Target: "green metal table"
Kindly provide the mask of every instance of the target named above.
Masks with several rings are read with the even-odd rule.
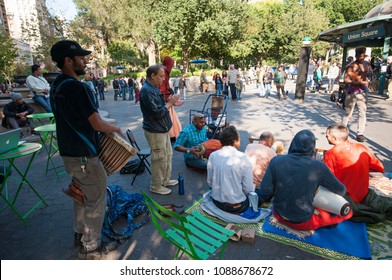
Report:
[[[54,170],[56,173],[57,177],[61,177],[60,176],[65,174],[66,172],[64,170],[59,172],[59,168],[60,169],[65,166],[63,165],[56,165],[53,160],[53,158],[58,152],[58,148],[56,144],[57,140],[57,138],[55,134],[56,130],[56,125],[54,124],[46,124],[48,125],[39,126],[35,128],[35,131],[39,132],[39,135],[41,139],[41,143],[44,147],[48,157],[47,159],[46,170],[46,174],[50,171]],[[49,165],[50,163],[52,167],[50,169]],[[48,145],[45,143],[48,142]]]
[[[25,116],[30,119],[31,119],[33,123],[35,126],[36,127],[41,126],[46,124],[43,121],[43,119],[49,118],[50,120],[50,124],[54,123],[54,114],[52,113],[38,113],[36,114],[32,114]]]
[[[0,155],[0,161],[8,161],[9,163],[8,167],[3,167],[5,168],[1,171],[4,175],[4,179],[0,187],[0,195],[7,204],[4,208],[0,209],[3,210],[9,206],[24,223],[27,223],[26,218],[43,202],[47,207],[47,204],[43,198],[39,194],[30,182],[28,181],[27,176],[31,165],[35,157],[38,152],[42,147],[42,145],[37,143],[25,143],[14,149]],[[35,194],[40,200],[24,214],[21,213],[16,209],[15,204],[19,195],[23,185],[27,185]],[[15,163],[15,159],[23,157],[31,156],[24,171],[20,170],[22,168],[18,168]],[[15,193],[11,199],[9,191],[8,186],[10,181],[14,181],[20,183]],[[16,176],[11,176],[11,169],[13,169],[20,175],[21,179],[14,177]]]

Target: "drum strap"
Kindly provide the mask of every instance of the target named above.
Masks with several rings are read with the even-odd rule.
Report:
[[[88,146],[92,151],[95,155],[98,155],[97,151],[95,147],[82,133],[78,132],[66,118],[64,118],[65,120],[68,124],[79,136]],[[56,113],[56,105],[54,101],[59,90],[63,84],[69,81],[76,81],[73,79],[65,79],[57,85],[54,91],[54,93],[50,94],[50,98],[52,106],[53,106],[52,110]],[[82,83],[83,84],[83,88],[86,89],[84,84]]]

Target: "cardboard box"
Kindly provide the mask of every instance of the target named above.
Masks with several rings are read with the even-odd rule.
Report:
[[[254,228],[245,228],[242,230],[242,234],[241,237],[243,242],[248,243],[253,243],[255,239],[255,235],[256,231]]]

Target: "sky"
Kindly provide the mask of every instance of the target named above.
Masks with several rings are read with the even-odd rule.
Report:
[[[49,11],[52,15],[55,15],[64,16],[66,20],[72,20],[76,15],[77,14],[76,7],[72,0],[46,0],[46,4]]]

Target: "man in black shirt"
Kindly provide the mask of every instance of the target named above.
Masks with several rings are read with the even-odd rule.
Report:
[[[117,242],[105,243],[101,241],[101,236],[106,204],[106,172],[98,156],[100,148],[98,131],[106,133],[118,133],[123,135],[121,129],[102,120],[94,103],[93,94],[90,89],[78,80],[78,76],[85,74],[86,61],[84,57],[92,52],[85,50],[75,41],[65,40],[58,42],[52,46],[51,51],[52,60],[56,62],[62,73],[53,82],[50,93],[50,98],[56,122],[56,129],[59,151],[64,163],[67,173],[71,176],[73,183],[77,185],[83,193],[84,204],[74,203],[74,217],[75,245],[82,245],[79,251],[79,257],[83,259],[101,259],[103,255],[115,250],[117,246]]]

